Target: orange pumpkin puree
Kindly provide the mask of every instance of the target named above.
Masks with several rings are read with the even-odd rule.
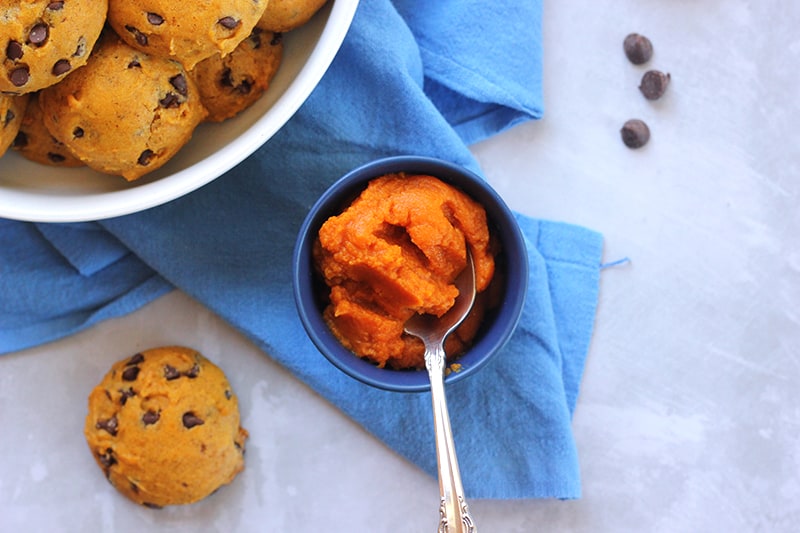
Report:
[[[460,190],[432,176],[397,173],[376,178],[344,212],[327,220],[321,228],[314,249],[315,262],[330,290],[329,303],[323,314],[327,325],[344,346],[381,367],[403,369],[424,367],[424,346],[420,340],[403,332],[404,323],[416,313],[442,315],[453,305],[458,292],[453,282],[466,265],[466,251],[468,245],[475,265],[477,288],[480,294],[488,288],[494,275],[495,263],[490,233],[484,208]],[[472,312],[458,330],[448,337],[445,349],[450,356],[463,352],[475,335],[485,310],[485,303],[479,298]]]

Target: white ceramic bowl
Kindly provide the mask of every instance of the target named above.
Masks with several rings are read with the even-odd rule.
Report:
[[[186,194],[215,179],[250,155],[278,131],[299,108],[319,82],[339,49],[357,8],[358,0],[331,0],[307,24],[284,35],[284,52],[282,65],[264,96],[246,111],[234,118],[218,124],[202,124],[185,147],[163,167],[129,184],[121,177],[100,174],[87,168],[60,168],[41,165],[28,161],[10,148],[0,160],[0,217],[19,220],[45,222],[67,222],[95,220],[133,213],[167,202]]]

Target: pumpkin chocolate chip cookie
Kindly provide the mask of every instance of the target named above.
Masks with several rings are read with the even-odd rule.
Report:
[[[85,423],[84,434],[95,460],[113,486],[136,503],[150,507],[193,503],[206,497],[223,485],[230,483],[244,467],[243,455],[247,431],[241,427],[237,400],[223,371],[196,351],[186,347],[170,346],[147,350],[116,363],[89,395],[89,410]]]

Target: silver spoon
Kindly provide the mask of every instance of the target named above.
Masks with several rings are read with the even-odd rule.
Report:
[[[474,304],[476,293],[474,266],[471,254],[467,251],[467,265],[454,282],[459,292],[451,309],[439,319],[433,315],[416,315],[405,323],[405,332],[421,339],[425,346],[425,362],[431,384],[432,401],[440,492],[440,514],[439,533],[473,533],[477,531],[470,515],[463,491],[445,396],[444,383],[444,372],[446,361],[444,342],[448,335],[455,330],[468,314]]]

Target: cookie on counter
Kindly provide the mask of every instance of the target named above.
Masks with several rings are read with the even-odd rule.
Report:
[[[38,93],[32,93],[18,132],[12,144],[12,148],[19,152],[25,158],[38,163],[51,166],[70,167],[78,167],[85,165],[78,159],[60,142],[48,131],[44,124],[42,112],[38,100]]]
[[[231,53],[223,57],[217,54],[197,64],[190,74],[197,83],[203,104],[209,112],[207,120],[218,122],[233,117],[254,103],[268,88],[281,63],[283,50],[283,45],[281,35],[256,27],[246,39]]]
[[[320,10],[327,0],[269,0],[267,7],[259,22],[259,26],[274,32],[287,32],[297,28],[308,22],[316,12]]]
[[[29,97],[26,95],[22,96],[10,95],[0,93],[0,156],[2,156],[13,142],[17,135],[27,108]]]
[[[17,94],[29,93],[55,84],[86,63],[93,46],[98,38],[105,23],[109,0],[27,0],[0,3],[0,49],[3,55],[0,71],[0,91]]]
[[[247,431],[241,427],[237,398],[222,370],[193,349],[177,346],[170,346],[147,350],[115,363],[99,384],[90,393],[84,431],[88,445],[97,463],[113,486],[136,503],[150,507],[186,504],[201,500],[225,484],[229,484],[244,467],[244,449]]]
[[[40,92],[39,97],[46,128],[77,157],[92,169],[105,173],[120,175],[130,182],[162,166],[189,141],[196,127],[206,116],[196,85],[177,61],[150,55],[129,46],[109,31],[98,43],[86,65],[61,82]]]
[[[210,0],[188,3],[163,0],[109,0],[108,22],[120,36],[132,46],[152,54],[173,58],[181,62],[190,71],[198,62],[217,53],[227,54],[234,50],[238,44],[248,36],[262,15],[267,5],[267,0]]]

